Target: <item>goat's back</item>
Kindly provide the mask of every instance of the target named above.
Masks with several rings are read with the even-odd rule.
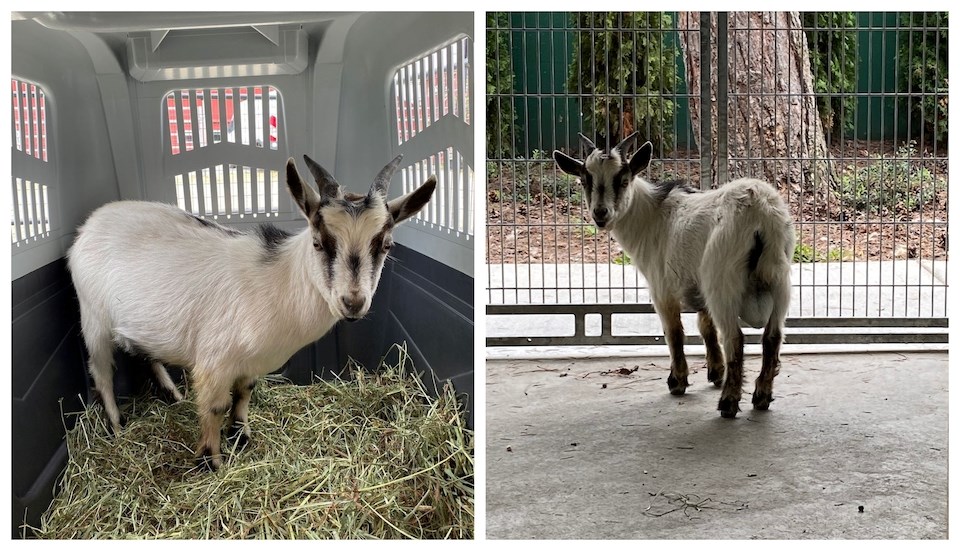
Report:
[[[80,229],[76,241],[68,253],[68,263],[80,303],[85,328],[97,325],[98,332],[109,332],[117,343],[126,348],[164,361],[189,367],[213,356],[235,355],[266,337],[265,333],[280,322],[269,318],[277,312],[278,288],[285,288],[281,267],[266,265],[261,259],[262,250],[256,238],[195,217],[169,204],[123,201],[108,204],[95,211]]]

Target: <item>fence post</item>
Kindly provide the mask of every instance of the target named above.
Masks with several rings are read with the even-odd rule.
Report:
[[[717,77],[717,186],[728,182],[728,98],[729,82],[728,49],[727,43],[729,30],[727,12],[718,12],[717,19],[717,48],[718,54]],[[703,182],[701,176],[701,188]]]
[[[701,12],[700,31],[700,156],[701,169],[700,184],[702,190],[710,189],[712,152],[711,123],[711,46],[710,42],[712,23],[712,12]]]

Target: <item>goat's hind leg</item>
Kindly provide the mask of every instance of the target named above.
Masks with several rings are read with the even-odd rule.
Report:
[[[227,434],[228,440],[235,442],[237,449],[242,449],[246,447],[250,439],[250,433],[248,417],[249,411],[249,407],[252,391],[255,387],[256,383],[256,378],[250,377],[238,378],[234,383],[232,393],[233,400],[231,411],[230,421]]]
[[[723,383],[724,371],[723,354],[719,343],[717,330],[709,314],[705,309],[698,311],[698,327],[704,342],[706,353],[707,375],[708,381],[714,383],[715,387],[720,387]]]
[[[773,400],[773,379],[779,372],[780,363],[779,358],[779,351],[782,340],[782,332],[777,323],[772,320],[766,325],[762,338],[762,364],[760,374],[756,381],[755,389],[752,398],[753,408],[766,411]]]
[[[88,323],[83,325],[83,335],[89,355],[88,368],[94,383],[95,388],[109,420],[109,430],[113,433],[118,433],[125,423],[116,402],[113,383],[114,368],[113,355],[113,343],[109,334],[97,327],[93,327]]]
[[[155,383],[159,386],[161,398],[168,403],[175,403],[183,400],[183,396],[172,380],[164,365],[159,361],[151,360],[151,367],[154,377]]]
[[[685,335],[680,316],[680,303],[673,301],[664,301],[657,305],[657,310],[660,315],[671,358],[671,373],[667,380],[669,392],[673,395],[683,395],[688,384],[688,367],[685,356],[684,348]]]

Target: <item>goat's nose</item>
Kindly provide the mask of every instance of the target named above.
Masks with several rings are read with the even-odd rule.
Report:
[[[355,314],[358,314],[363,307],[365,302],[362,296],[358,293],[351,293],[351,294],[342,296],[341,301],[349,317],[356,317]]]
[[[598,207],[593,211],[594,215],[594,219],[600,226],[605,222],[609,212],[606,207]]]

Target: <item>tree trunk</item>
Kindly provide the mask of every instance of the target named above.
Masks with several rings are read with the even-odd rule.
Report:
[[[748,176],[764,179],[784,190],[813,192],[825,200],[834,183],[834,176],[815,99],[808,48],[798,12],[729,12],[728,17],[728,128],[727,137],[728,179]],[[677,26],[684,55],[691,119],[698,147],[702,138],[700,134],[700,12],[679,12]],[[710,141],[714,154],[710,175],[702,174],[700,181],[720,185],[717,163],[718,140],[716,14],[711,34],[711,84]]]

